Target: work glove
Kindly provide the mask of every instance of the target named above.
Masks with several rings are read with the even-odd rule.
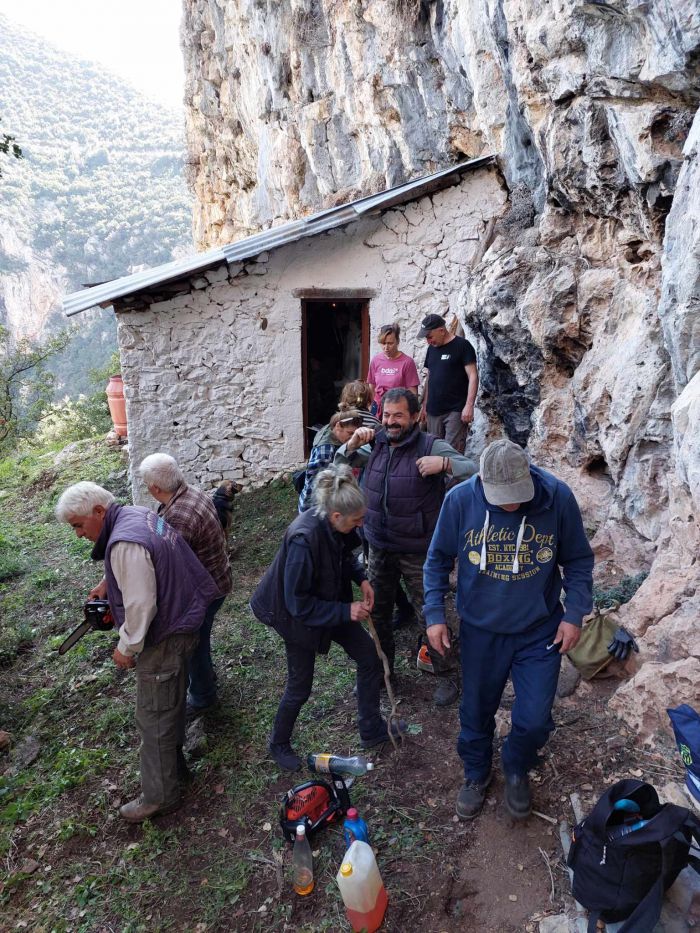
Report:
[[[632,650],[639,654],[639,648],[637,643],[633,636],[623,627],[618,627],[611,642],[607,647],[607,651],[615,660],[624,661],[628,658]]]

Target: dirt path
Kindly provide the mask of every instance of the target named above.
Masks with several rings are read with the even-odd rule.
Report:
[[[584,805],[592,803],[607,784],[633,769],[657,781],[664,772],[647,770],[668,759],[662,754],[647,755],[620,731],[620,724],[605,712],[611,681],[582,687],[582,695],[559,701],[554,711],[557,729],[544,753],[541,767],[532,776],[536,809],[557,823],[534,815],[524,823],[513,822],[504,810],[502,778],[497,767],[483,812],[471,822],[460,822],[454,814],[454,803],[463,778],[455,747],[458,728],[456,707],[440,712],[431,707],[433,679],[408,667],[414,633],[400,633],[403,674],[400,678],[401,714],[421,732],[408,738],[397,753],[388,745],[375,758],[376,770],[356,782],[351,794],[368,823],[390,902],[383,929],[397,933],[419,926],[426,931],[479,931],[483,933],[514,933],[537,929],[537,919],[564,911],[569,889],[557,825],[561,819],[573,821],[569,794],[579,792]],[[306,901],[292,896],[288,881],[275,885],[279,872],[270,862],[249,885],[235,916],[238,930],[276,929],[274,921],[266,925],[259,911],[271,895],[265,914],[272,914],[276,906],[287,905],[278,915],[284,930],[342,929],[342,913],[333,879],[345,851],[339,829],[330,828],[316,838],[318,882],[315,894]],[[342,747],[352,723],[352,706],[341,698],[323,716],[339,739],[326,741],[323,750],[357,751]],[[270,820],[269,797],[259,800],[253,820]],[[280,795],[291,784],[305,779],[303,774],[297,779],[279,778],[269,790]],[[322,750],[307,742],[303,725],[296,740],[299,749]],[[507,719],[510,700],[507,694],[500,718]],[[289,865],[289,849],[282,852],[283,866]],[[323,679],[323,663],[317,677]],[[271,837],[276,832],[273,818]]]

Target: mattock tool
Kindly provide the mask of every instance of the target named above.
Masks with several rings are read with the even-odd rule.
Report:
[[[394,749],[398,750],[397,737],[402,743],[403,739],[403,734],[398,730],[399,719],[396,701],[390,679],[390,672],[388,660],[381,646],[380,641],[373,622],[371,616],[368,616],[368,626],[370,634],[374,642],[377,653],[382,662],[384,671],[384,678],[388,696],[391,704],[391,709],[387,723],[387,727],[388,737],[392,743]],[[392,733],[392,727],[395,723],[397,736]]]

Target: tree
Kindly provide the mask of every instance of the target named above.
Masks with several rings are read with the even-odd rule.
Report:
[[[31,435],[37,422],[53,399],[54,376],[45,369],[45,362],[56,353],[65,348],[73,337],[73,329],[67,328],[52,336],[36,341],[25,338],[13,344],[6,328],[0,325],[0,452],[6,452],[15,447],[20,439]]]
[[[17,159],[23,158],[21,147],[15,142],[15,137],[5,133],[0,133],[0,154],[10,155]],[[2,169],[0,165],[0,177],[2,177]]]

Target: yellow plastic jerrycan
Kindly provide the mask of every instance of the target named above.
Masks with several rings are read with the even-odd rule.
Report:
[[[373,933],[381,926],[387,906],[388,897],[380,875],[372,848],[365,841],[355,840],[346,853],[336,878],[345,905],[347,917],[354,933],[365,930],[369,933]]]

